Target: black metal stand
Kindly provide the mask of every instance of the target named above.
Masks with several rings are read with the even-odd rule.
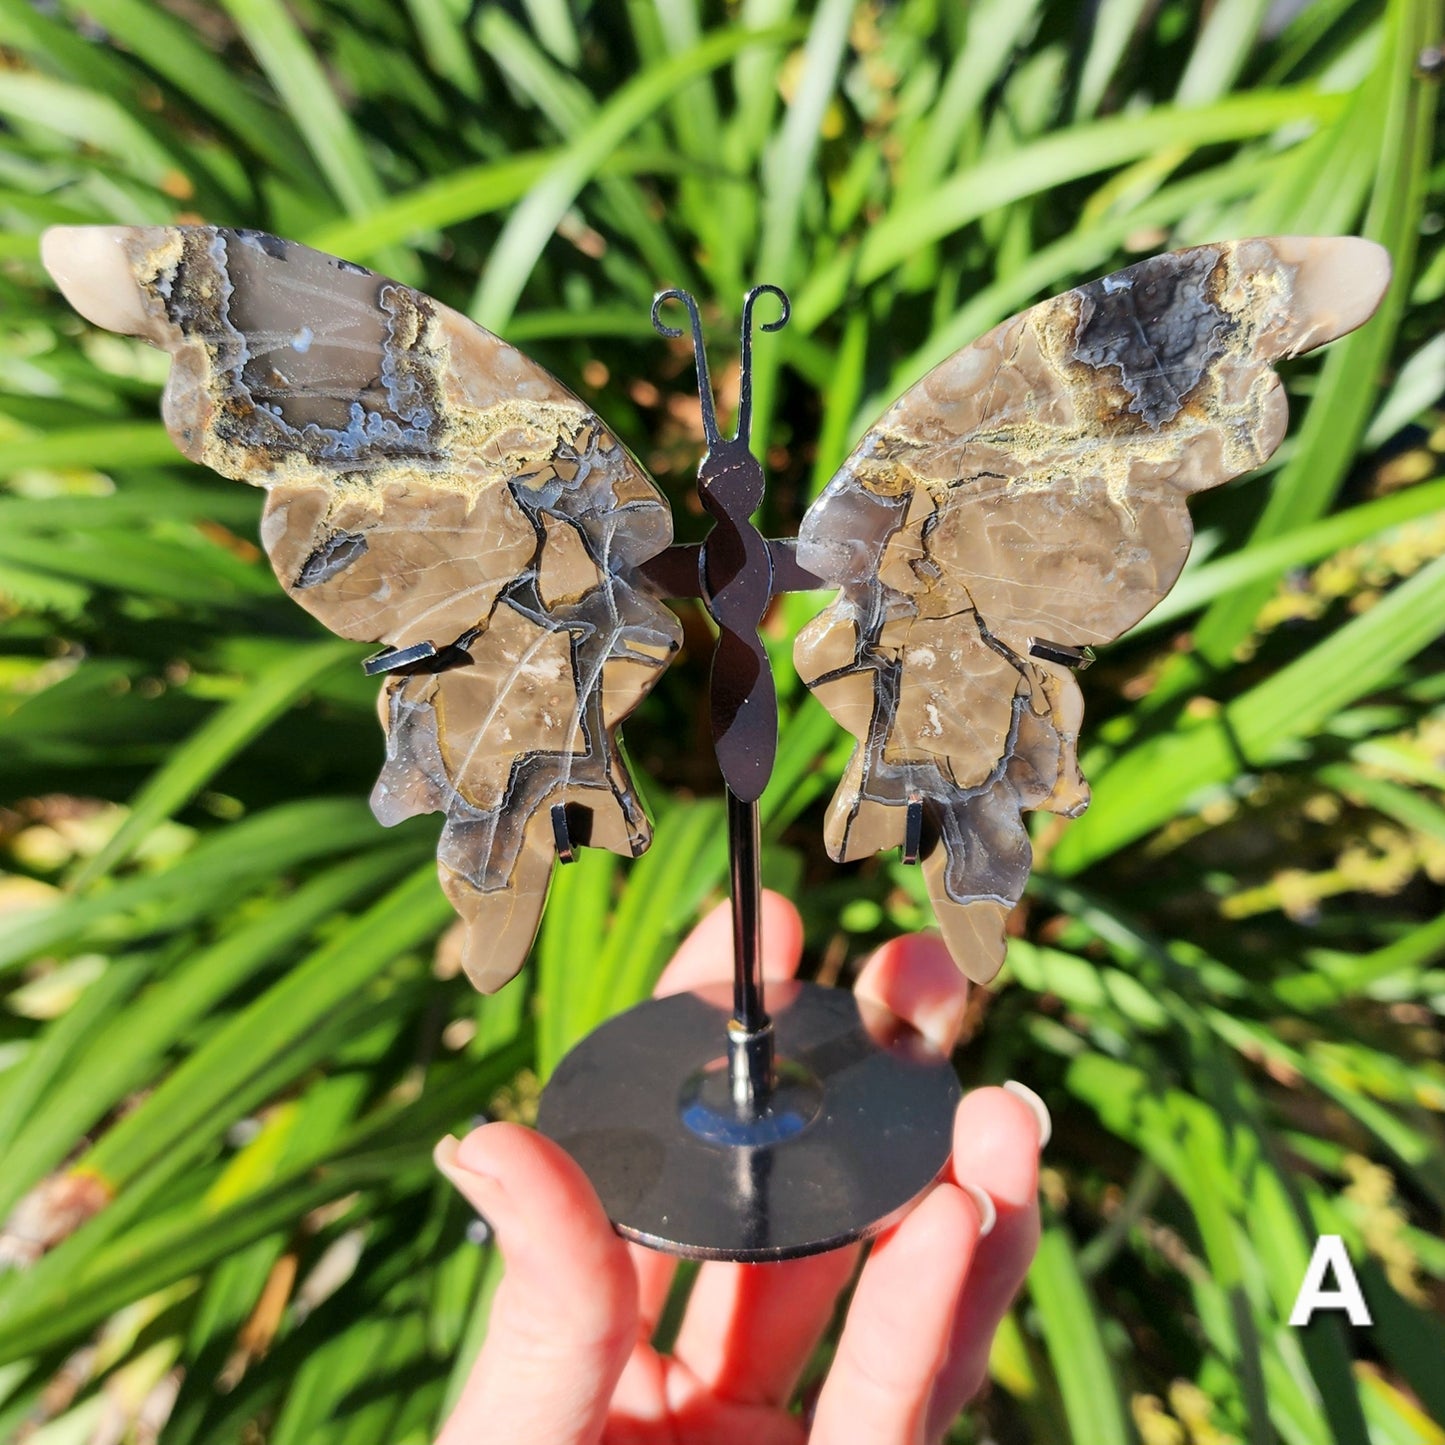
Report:
[[[773,1084],[774,1043],[772,1023],[765,1010],[762,971],[759,804],[740,801],[729,789],[727,795],[731,874],[731,896],[734,946],[734,1011],[727,1030],[730,1091],[737,1110],[752,1117],[765,1110]]]
[[[718,431],[697,304],[687,292],[665,292],[654,301],[653,322],[664,335],[682,336],[658,318],[664,301],[679,300],[689,312],[708,452],[699,469],[698,494],[716,524],[701,545],[672,547],[647,568],[657,586],[669,595],[701,597],[719,630],[710,683],[713,742],[727,791],[734,984],[651,1001],[622,1014],[588,1036],[559,1065],[542,1096],[537,1127],[569,1150],[584,1168],[619,1232],[639,1242],[681,1255],[747,1261],[781,1260],[833,1248],[882,1230],[929,1187],[948,1158],[959,1086],[949,1061],[906,1024],[842,991],[793,981],[774,987],[771,1016],[765,1006],[762,972],[759,800],[773,768],[778,718],[773,679],[758,627],[774,594],[818,584],[797,563],[792,542],[765,539],[749,521],[763,499],[764,473],[750,450],[752,312],[761,294],[777,296],[783,314],[761,329],[774,332],[788,321],[788,298],[775,286],[750,290],[744,304],[738,431],[726,439]]]

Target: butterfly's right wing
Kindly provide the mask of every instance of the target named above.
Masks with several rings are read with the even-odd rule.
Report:
[[[267,489],[261,536],[280,582],[295,600],[340,636],[384,644],[391,664],[381,701],[388,756],[371,803],[385,824],[428,810],[447,814],[438,854],[441,883],[468,926],[463,961],[476,986],[491,992],[519,969],[536,931],[558,846],[557,809],[572,839],[634,856],[648,845],[649,828],[613,733],[653,684],[681,642],[678,621],[646,589],[637,568],[671,542],[671,515],[648,477],[587,406],[527,357],[428,296],[344,261],[262,233],[207,227],[55,228],[43,240],[44,261],[73,305],[97,325],[150,340],[174,357],[162,409],[180,450],[221,473]]]
[[[1284,436],[1287,403],[1271,361],[1310,350],[1360,325],[1377,306],[1390,272],[1382,248],[1356,239],[1271,238],[1203,246],[1153,258],[1030,308],[942,363],[902,396],[870,430],[806,515],[799,536],[798,561],[841,593],[798,637],[798,672],[833,715],[861,740],[827,815],[827,844],[840,861],[904,845],[911,809],[922,826],[923,868],[938,919],[956,962],[973,980],[988,981],[1004,960],[1004,920],[1022,895],[1032,858],[1020,811],[1042,809],[1073,816],[1089,801],[1075,753],[1083,699],[1068,664],[1132,627],[1166,594],[1184,565],[1192,534],[1186,499],[1262,464]]]

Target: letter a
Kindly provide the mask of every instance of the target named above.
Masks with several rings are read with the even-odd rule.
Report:
[[[1372,1326],[1372,1318],[1342,1239],[1340,1235],[1322,1235],[1318,1239],[1289,1320],[1290,1326],[1298,1328],[1308,1324],[1317,1309],[1345,1309],[1353,1326]],[[1328,1291],[1322,1287],[1326,1272],[1332,1268],[1340,1288]]]

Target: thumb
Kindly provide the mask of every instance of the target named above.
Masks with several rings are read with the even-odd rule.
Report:
[[[460,1445],[482,1439],[527,1441],[531,1445],[591,1445],[600,1439],[616,1381],[638,1337],[637,1282],[626,1247],[614,1233],[596,1197],[577,1165],[556,1144],[520,1126],[500,1122],[482,1127],[459,1142],[449,1135],[439,1143],[434,1155],[438,1167],[492,1226],[507,1271],[494,1299],[485,1344],[437,1445]]]

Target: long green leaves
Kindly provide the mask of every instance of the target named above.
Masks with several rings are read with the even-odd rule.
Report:
[[[304,138],[317,164],[346,211],[356,215],[374,208],[382,198],[382,185],[367,153],[365,144],[329,82],[324,69],[286,8],[277,0],[226,0],[225,8],[236,23],[287,112]]]
[[[487,262],[471,312],[493,331],[504,327],[544,244],[557,227],[582,186],[598,171],[606,159],[634,130],[690,80],[725,63],[743,49],[776,37],[744,30],[715,33],[681,56],[667,58],[623,87],[588,123],[585,129],[532,188],[505,225]]]
[[[354,661],[355,649],[346,643],[330,642],[286,655],[281,662],[259,675],[238,698],[217,713],[149,777],[143,789],[132,799],[127,819],[97,852],[91,855],[69,881],[72,889],[83,890],[128,857],[146,836],[184,804],[239,751],[294,703],[321,675],[344,661]]]
[[[373,685],[281,595],[255,541],[260,496],[181,462],[155,412],[159,358],[66,313],[37,268],[39,228],[56,222],[205,220],[264,227],[396,274],[507,333],[588,399],[671,492],[679,535],[701,535],[688,497],[698,449],[690,358],[651,332],[652,293],[685,284],[699,295],[722,409],[732,406],[741,290],[760,281],[791,288],[792,324],[757,341],[753,440],[771,475],[765,526],[785,536],[876,413],[938,361],[1032,300],[1166,247],[1247,234],[1365,232],[1392,250],[1397,279],[1380,317],[1328,353],[1284,368],[1294,419],[1276,470],[1199,498],[1197,556],[1168,600],[1082,678],[1092,809],[1079,820],[1036,819],[1034,879],[1004,973],[959,1064],[969,1083],[1027,1078],[1054,1110],[1042,1248],[992,1361],[997,1387],[952,1440],[1378,1445],[1437,1438],[1440,1281],[1442,922],[1445,547],[1439,299],[1445,290],[1435,86],[1415,66],[1445,28],[1440,0],[1324,0],[1299,8],[1021,0],[697,4],[472,6],[446,0],[158,7],[131,0],[0,1],[0,256],[0,1213],[2,1254],[0,1424],[79,1441],[181,1370],[167,1445],[426,1445],[484,1336],[500,1264],[466,1239],[468,1213],[427,1164],[434,1139],[485,1111],[526,1119],[537,1087],[577,1037],[650,990],[677,938],[723,887],[727,851],[704,709],[708,622],[685,610],[686,649],[626,729],[634,772],[655,809],[655,846],[637,861],[590,849],[557,876],[525,978],[485,1000],[453,975],[430,819],[382,832],[364,804],[382,756]],[[784,716],[776,771],[764,800],[764,876],[800,903],[812,966],[835,979],[881,938],[930,922],[917,872],[887,860],[837,868],[822,855],[821,814],[851,747],[790,671],[791,640],[821,599],[794,596],[764,623]],[[1286,1323],[1316,1232],[1344,1236],[1377,1319],[1373,1332]]]
[[[1286,751],[1295,738],[1315,732],[1347,705],[1392,681],[1402,666],[1439,636],[1442,611],[1445,607],[1445,558],[1439,558],[1376,605],[1209,718],[1141,743],[1095,779],[1096,799],[1089,812],[1062,840],[1052,862],[1060,871],[1073,871],[1170,819],[1194,796]]]
[[[809,329],[838,306],[847,280],[867,284],[900,264],[922,243],[943,237],[997,208],[1158,150],[1165,143],[1194,148],[1222,141],[1266,135],[1282,127],[1326,120],[1339,109],[1338,98],[1306,91],[1238,96],[1213,107],[1196,110],[1157,109],[1145,115],[1115,118],[1059,134],[1029,146],[1024,155],[1001,155],[955,173],[943,187],[893,211],[884,222],[870,228],[855,254],[845,252],[815,276],[801,294],[794,312],[799,325]]]
[[[1389,355],[1412,280],[1419,219],[1431,164],[1436,100],[1434,89],[1415,84],[1410,68],[1439,22],[1439,7],[1396,4],[1382,43],[1375,73],[1366,83],[1377,148],[1371,159],[1375,182],[1362,232],[1387,247],[1396,266],[1392,285],[1377,319],[1333,349],[1324,366],[1316,399],[1301,429],[1299,448],[1273,484],[1254,536],[1262,543],[1319,516],[1328,507],[1367,421],[1383,359]],[[1196,633],[1195,644],[1204,663],[1219,664],[1247,633],[1267,593],[1259,583],[1217,601]]]
[[[1030,1293],[1043,1321],[1044,1338],[1056,1374],[1070,1431],[1075,1441],[1097,1441],[1101,1445],[1123,1445],[1129,1439],[1111,1362],[1100,1338],[1100,1323],[1078,1270],[1077,1258],[1066,1230],[1056,1223],[1043,1231],[1030,1274]]]

